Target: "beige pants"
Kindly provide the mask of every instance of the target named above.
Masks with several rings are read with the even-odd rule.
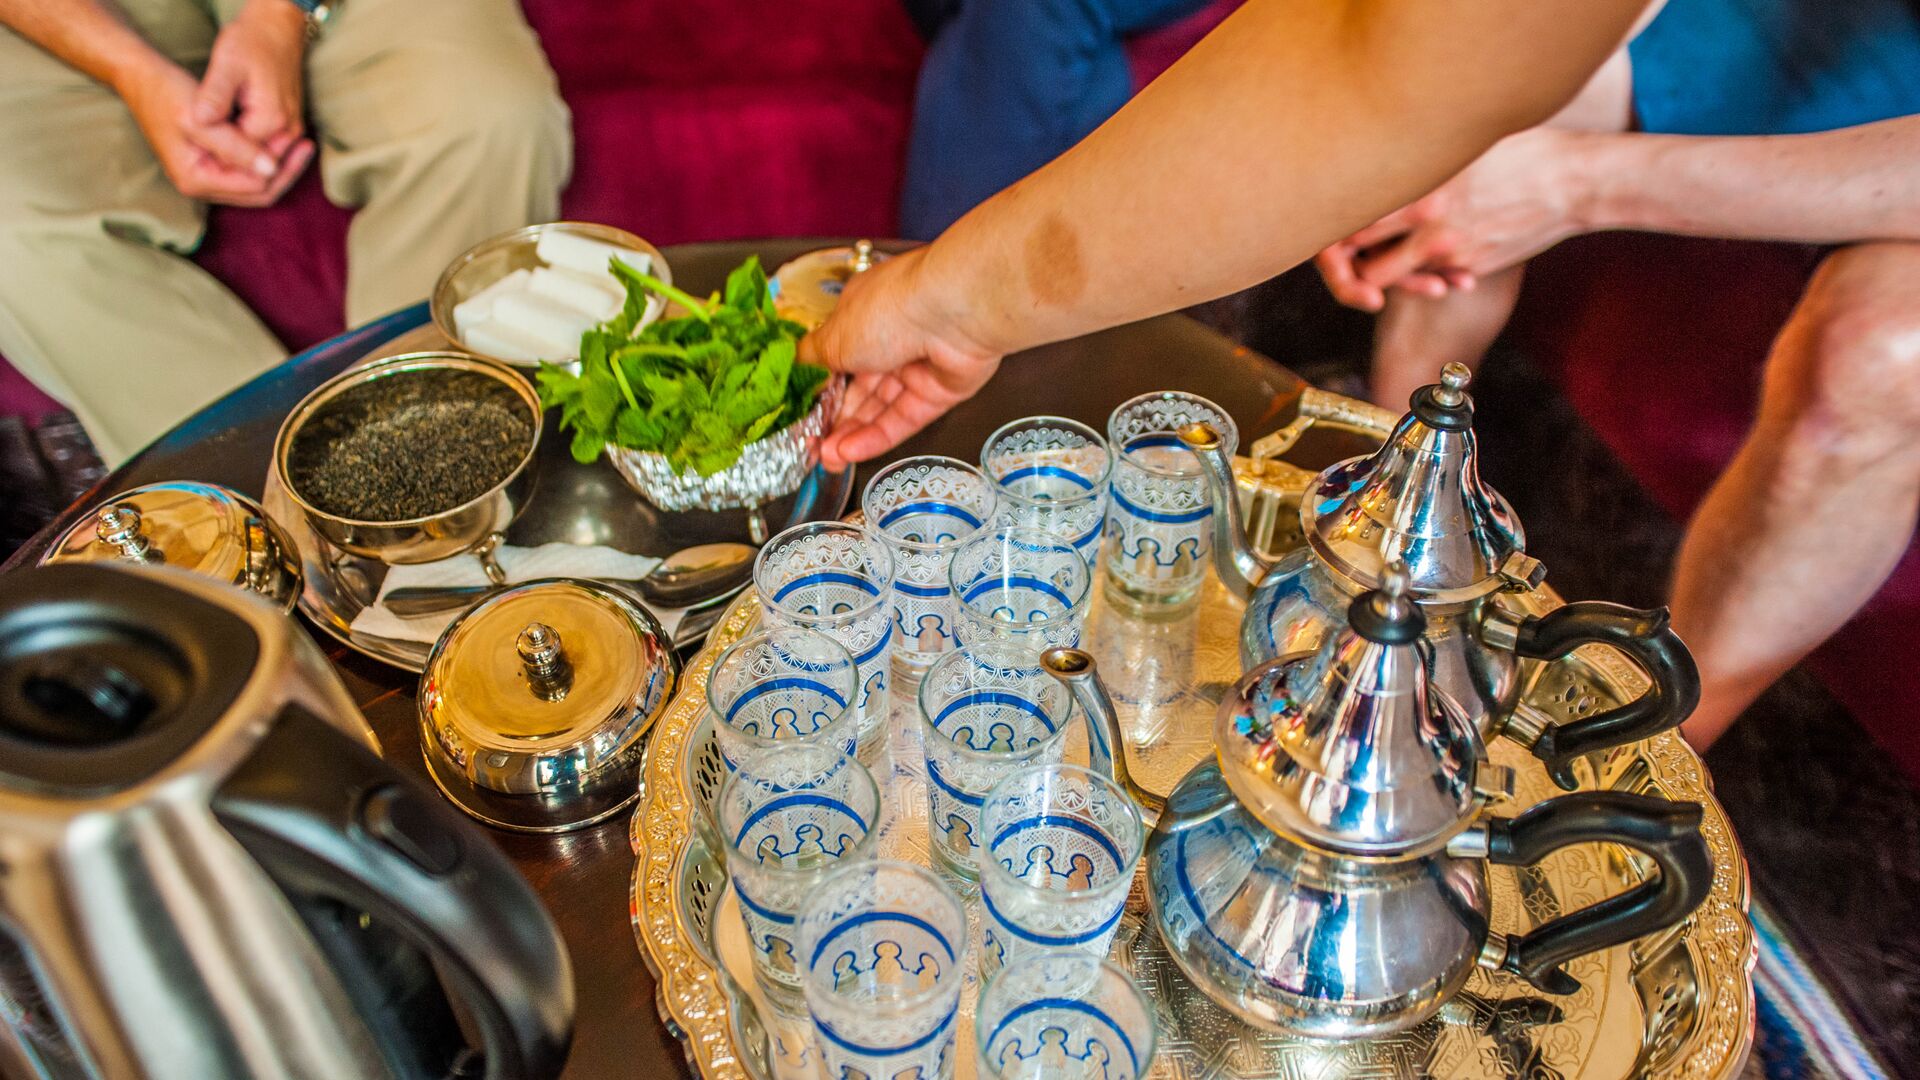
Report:
[[[206,208],[173,189],[124,105],[113,93],[0,27],[0,353],[49,393],[73,406],[110,464],[123,460],[182,419],[284,357],[285,350],[236,296],[185,258],[203,237]],[[571,166],[570,119],[538,43],[513,0],[347,0],[307,56],[308,111],[327,197],[356,211],[348,237],[347,324],[357,324],[424,298],[446,262],[494,232],[553,218]],[[121,0],[120,6],[151,43],[198,74],[223,20],[239,8],[239,0]]]

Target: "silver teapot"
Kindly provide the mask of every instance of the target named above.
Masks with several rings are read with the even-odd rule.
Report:
[[[1245,538],[1228,449],[1208,426],[1196,423],[1179,434],[1205,467],[1211,495],[1216,569],[1225,586],[1248,602],[1240,641],[1244,668],[1314,648],[1340,626],[1353,596],[1383,584],[1384,567],[1397,560],[1405,566],[1411,594],[1424,616],[1430,678],[1467,713],[1483,740],[1506,734],[1532,750],[1563,789],[1575,787],[1571,762],[1587,754],[1644,739],[1677,725],[1697,704],[1700,680],[1690,655],[1669,626],[1666,609],[1636,609],[1599,601],[1572,602],[1542,616],[1522,616],[1501,605],[1500,594],[1532,590],[1544,580],[1544,567],[1525,553],[1525,533],[1508,503],[1480,480],[1466,366],[1448,364],[1439,383],[1417,390],[1405,415],[1376,454],[1342,461],[1322,471],[1301,500],[1299,514],[1307,544],[1272,562],[1257,556]],[[1640,666],[1653,684],[1640,698],[1588,717],[1558,724],[1519,702],[1519,660],[1554,660],[1590,642],[1614,646]]]
[[[1686,917],[1709,893],[1714,868],[1699,829],[1701,807],[1619,791],[1560,795],[1509,819],[1482,813],[1511,792],[1511,772],[1488,761],[1471,717],[1428,678],[1422,608],[1408,599],[1406,575],[1395,568],[1383,588],[1352,601],[1345,623],[1315,651],[1266,662],[1244,676],[1221,704],[1215,726],[1217,758],[1193,769],[1164,801],[1131,783],[1116,715],[1087,653],[1057,648],[1042,655],[1043,666],[1072,689],[1089,719],[1093,763],[1127,787],[1157,820],[1144,853],[1152,918],[1169,952],[1189,979],[1220,1004],[1256,1026],[1311,1037],[1368,1037],[1403,1030],[1422,1022],[1463,986],[1476,965],[1518,976],[1545,992],[1564,996],[1580,987],[1561,967],[1568,960],[1658,931]],[[1563,846],[1590,841],[1618,842],[1648,855],[1658,873],[1632,889],[1514,936],[1491,931],[1486,863],[1528,866]]]

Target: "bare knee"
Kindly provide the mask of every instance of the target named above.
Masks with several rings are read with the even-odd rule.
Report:
[[[1804,452],[1867,463],[1895,458],[1920,460],[1920,348],[1920,244],[1882,243],[1851,247],[1833,255],[1822,265],[1780,338],[1767,377],[1767,412],[1786,424],[1783,434]]]

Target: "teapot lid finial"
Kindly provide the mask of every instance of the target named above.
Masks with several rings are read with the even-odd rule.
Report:
[[[1466,391],[1473,374],[1464,364],[1449,363],[1436,383],[1414,392],[1409,410],[1375,454],[1342,462],[1322,472],[1301,502],[1301,521],[1310,546],[1327,565],[1361,589],[1382,587],[1387,564],[1400,560],[1405,566],[1410,594],[1424,603],[1449,603],[1469,600],[1515,585],[1537,585],[1537,580],[1514,582],[1507,571],[1515,554],[1524,551],[1525,533],[1509,505],[1480,479],[1473,429],[1474,401]]]

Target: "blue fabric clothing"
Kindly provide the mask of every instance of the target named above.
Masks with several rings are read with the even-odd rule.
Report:
[[[1697,135],[1794,134],[1828,130],[1920,113],[1920,6],[1912,0],[1671,0],[1630,46],[1634,105],[1642,131]]]
[[[1170,23],[1207,6],[1209,0],[961,0],[954,15],[933,37],[920,72],[901,202],[901,230],[907,238],[930,239],[981,201],[1043,165],[1079,141],[1126,103],[1133,89],[1124,39]]]

